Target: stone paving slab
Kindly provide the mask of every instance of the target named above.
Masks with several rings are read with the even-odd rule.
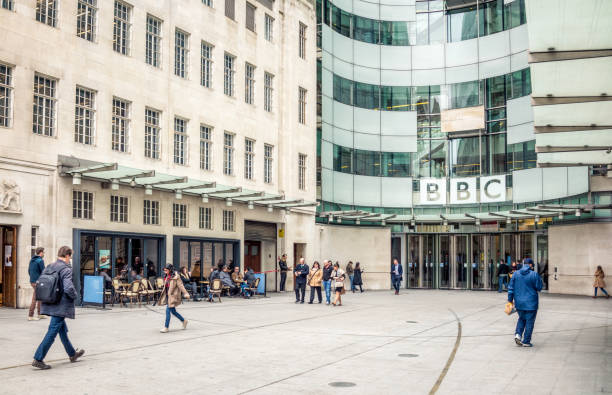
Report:
[[[429,290],[409,290],[396,297],[390,292],[372,292],[345,295],[344,306],[295,305],[291,292],[253,300],[224,298],[223,303],[187,302],[178,309],[190,322],[187,331],[180,330],[178,321],[173,317],[170,334],[159,333],[164,317],[164,307],[123,308],[116,306],[111,310],[77,309],[77,320],[68,320],[69,334],[74,346],[86,349],[85,357],[76,364],[69,363],[58,337],[46,360],[54,367],[48,371],[38,371],[29,366],[35,349],[44,335],[49,321],[27,322],[25,310],[0,309],[0,394],[108,394],[133,392],[151,394],[426,394],[436,387],[439,394],[588,394],[612,392],[612,300],[542,294],[533,341],[534,349],[519,348],[512,342],[516,315],[508,317],[503,312],[505,293]],[[439,386],[435,385],[450,356],[458,337],[458,318],[461,324],[461,338],[455,357]],[[333,387],[334,382],[349,383],[350,387]]]

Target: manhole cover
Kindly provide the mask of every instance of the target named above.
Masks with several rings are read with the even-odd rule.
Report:
[[[356,386],[356,384],[352,382],[332,382],[328,384],[333,387],[351,387]]]
[[[398,354],[399,357],[403,357],[410,358],[418,357],[418,354],[413,354],[407,353],[409,354]]]
[[[417,321],[413,321],[409,320],[405,322],[409,323],[417,323]]]

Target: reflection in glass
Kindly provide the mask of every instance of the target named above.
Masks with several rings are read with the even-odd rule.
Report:
[[[479,137],[469,137],[467,138],[459,138],[450,140],[451,148],[451,159],[452,174],[456,176],[474,176],[480,174],[480,141]]]
[[[410,22],[382,21],[380,22],[381,30],[381,43],[385,45],[400,46],[406,46],[410,45],[409,35],[410,29]]]
[[[477,23],[477,17],[476,6],[454,10],[449,10],[447,14],[447,22],[448,26],[447,30],[448,34],[447,38],[448,42],[455,42],[475,38],[478,36]]]
[[[355,150],[355,175],[374,176],[380,176],[380,153],[376,151]]]
[[[405,86],[381,86],[381,103],[384,110],[395,111],[409,111],[411,104],[411,87]]]
[[[410,153],[388,152],[382,152],[382,176],[393,177],[409,177],[411,173],[410,170],[410,162],[411,160]]]
[[[480,81],[470,81],[450,85],[450,93],[451,99],[450,101],[451,109],[462,108],[477,106],[482,104],[481,97]]]
[[[457,235],[455,241],[456,252],[455,257],[455,264],[456,282],[455,286],[458,288],[467,288],[468,273],[467,250],[467,246],[468,240],[467,236],[463,235]]]
[[[354,32],[353,30],[354,39],[364,42],[375,44],[379,44],[379,21],[372,19],[362,17],[358,16],[354,16]]]
[[[419,287],[419,272],[420,274],[419,265],[419,236],[408,236],[408,267],[408,287],[413,288]]]
[[[447,141],[445,140],[431,140],[431,151],[430,155],[431,161],[431,177],[446,177],[446,157],[447,147],[446,149]]]
[[[377,109],[380,107],[379,92],[379,85],[368,84],[354,81],[353,83],[354,89],[354,101],[353,99],[354,106],[367,109]]]
[[[441,235],[439,236],[440,244],[440,257],[439,261],[440,273],[440,279],[439,288],[449,288],[450,286],[451,269],[450,264],[450,240],[449,236]]]
[[[430,177],[430,162],[429,158],[430,144],[430,140],[417,140],[417,154],[412,156],[412,167],[414,170],[414,177]]]
[[[494,77],[486,79],[486,107],[488,108],[504,106],[506,101],[506,79],[504,74],[500,76]]]
[[[348,173],[352,173],[352,149],[344,147],[338,145],[334,145],[333,156],[333,167],[335,171],[339,172]]]
[[[506,173],[506,164],[507,160],[506,149],[506,133],[498,134],[486,136],[483,136],[483,139],[488,140],[488,144],[486,146],[486,157],[482,159],[485,163],[484,165],[485,169],[484,172],[492,175]]]
[[[444,16],[443,12],[434,12],[429,14],[429,44],[444,43]]]
[[[334,74],[333,83],[333,98],[337,101],[348,105],[352,105],[351,97],[352,99],[352,91],[351,93],[352,85],[352,81]]]
[[[332,29],[337,32],[347,37],[350,37],[350,33],[351,19],[352,15],[345,11],[340,9],[333,4],[331,5],[332,11],[331,9],[332,15]]]
[[[481,5],[479,16],[480,34],[482,36],[488,35],[499,32],[503,30],[503,24],[504,0],[495,0]]]

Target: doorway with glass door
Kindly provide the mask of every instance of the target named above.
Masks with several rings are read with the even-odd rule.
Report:
[[[17,308],[16,278],[17,268],[16,252],[17,250],[17,226],[8,226],[2,225],[0,228],[0,254],[2,257],[2,262],[0,266],[0,306]]]

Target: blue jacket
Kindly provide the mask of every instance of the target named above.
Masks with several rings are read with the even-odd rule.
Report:
[[[77,297],[77,293],[73,283],[72,275],[73,276],[72,266],[69,265],[58,259],[59,260],[45,268],[45,271],[53,269],[58,270],[59,276],[62,283],[62,295],[59,303],[53,304],[41,303],[41,314],[43,315],[63,317],[74,319],[75,317],[75,300]]]
[[[508,288],[508,302],[514,302],[517,310],[527,310],[532,311],[537,310],[539,301],[538,292],[542,290],[543,284],[542,280],[539,274],[535,272],[526,264],[521,267],[521,269],[515,272],[510,281]]]
[[[42,258],[38,255],[34,255],[30,260],[28,272],[30,277],[30,283],[36,283],[41,274],[44,269],[44,262]]]
[[[395,275],[394,264],[391,264],[391,280],[394,281],[401,281],[403,276],[403,268],[401,264],[398,264],[398,271],[399,275],[397,276]]]
[[[307,280],[307,276],[309,272],[309,269],[308,265],[304,264],[298,264],[295,269],[295,273],[300,272],[300,274],[296,274],[296,284],[306,284]]]

